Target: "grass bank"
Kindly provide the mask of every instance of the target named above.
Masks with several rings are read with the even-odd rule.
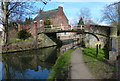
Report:
[[[90,70],[93,75],[100,79],[115,79],[115,66],[109,63],[107,57],[105,57],[109,55],[106,55],[106,50],[103,50],[99,49],[98,57],[96,58],[95,52],[96,54],[96,49],[94,48],[84,48],[83,51],[83,57],[86,64]]]
[[[57,59],[55,64],[52,68],[52,72],[50,74],[48,78],[48,80],[59,79],[64,79],[65,78],[68,71],[68,70],[70,63],[70,57],[71,53],[76,49],[71,49],[65,52],[65,53],[58,57],[58,59]]]
[[[22,42],[33,42],[33,41],[28,39],[24,40],[16,39],[11,39],[10,38],[9,43],[13,43]]]

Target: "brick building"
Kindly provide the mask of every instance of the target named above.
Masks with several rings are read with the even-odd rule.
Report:
[[[40,32],[43,32],[44,30],[44,22],[48,17],[51,23],[51,26],[54,27],[64,27],[62,26],[67,27],[63,29],[66,29],[67,28],[69,24],[68,25],[68,20],[66,16],[65,15],[64,10],[63,12],[63,7],[60,6],[56,9],[51,10],[47,11],[44,11],[40,10],[38,15],[36,16],[31,24],[27,25],[18,25],[18,31],[22,30],[23,29],[28,29],[28,30],[32,35],[34,38],[36,37],[38,29],[39,29]]]

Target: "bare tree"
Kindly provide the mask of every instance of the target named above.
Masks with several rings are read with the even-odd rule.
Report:
[[[80,20],[82,17],[84,24],[94,24],[94,23],[91,17],[91,13],[89,8],[83,8],[81,9],[80,10]]]
[[[102,20],[107,21],[109,23],[113,26],[117,27],[118,23],[118,21],[119,15],[118,15],[120,12],[118,12],[119,10],[118,9],[118,5],[116,4],[114,5],[108,5],[102,10],[103,14],[103,16]]]
[[[8,43],[8,33],[9,29],[8,31],[8,25],[12,18],[12,20],[22,20],[27,16],[35,14],[37,14],[38,10],[35,10],[35,6],[33,6],[33,3],[29,2],[0,2],[0,12],[1,14],[0,19],[0,23],[3,24],[4,29],[3,27],[4,35],[4,43]],[[40,0],[46,5],[48,0],[47,1],[45,0]]]

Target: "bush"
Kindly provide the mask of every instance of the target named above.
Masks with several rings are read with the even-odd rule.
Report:
[[[19,31],[17,36],[19,39],[23,39],[24,40],[30,37],[32,35],[30,33],[25,30],[20,30],[22,31]]]
[[[51,25],[50,27],[51,23],[49,18],[46,18],[44,22],[45,27],[47,28],[51,28]]]

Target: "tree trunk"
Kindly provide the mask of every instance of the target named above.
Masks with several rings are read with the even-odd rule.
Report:
[[[4,25],[5,30],[4,37],[4,43],[7,44],[8,42],[8,38],[9,40],[8,35],[8,23],[6,23],[5,27]]]
[[[4,14],[3,16],[4,24],[3,22],[4,30],[4,44],[8,43],[8,17],[9,17],[7,13],[8,13],[8,6],[9,2],[3,2],[5,3],[1,6],[3,6],[3,10]]]

